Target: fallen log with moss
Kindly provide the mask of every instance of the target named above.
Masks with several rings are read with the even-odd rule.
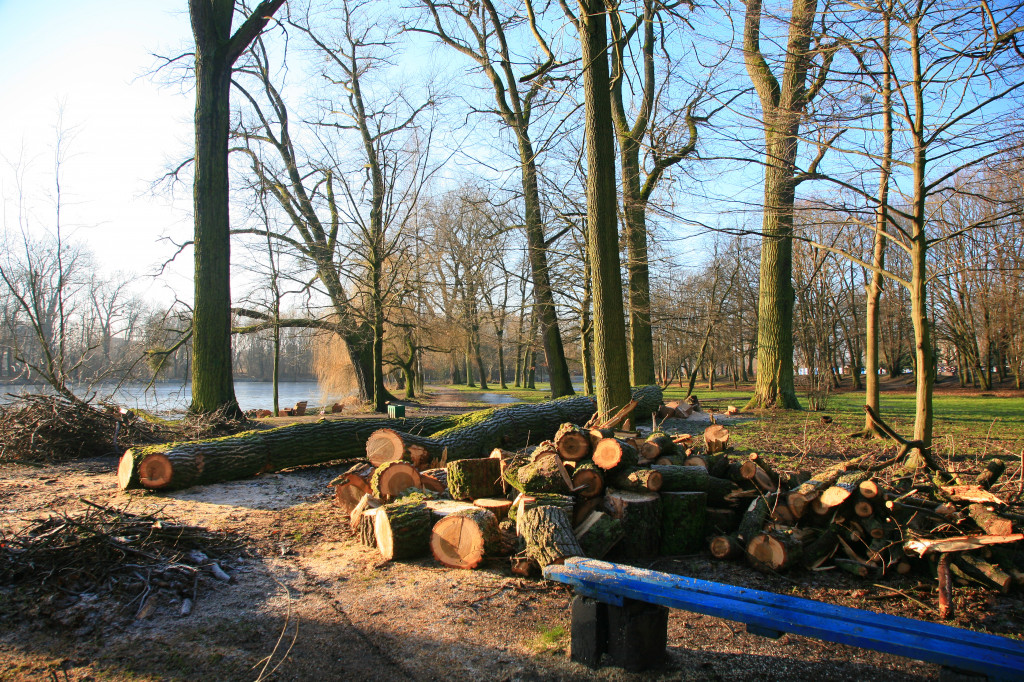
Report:
[[[576,396],[533,404],[516,404],[457,415],[436,416],[419,419],[339,419],[289,425],[267,430],[250,431],[227,437],[131,448],[122,456],[118,470],[118,485],[121,490],[140,488],[170,490],[237,479],[291,467],[341,460],[365,458],[367,438],[377,429],[390,429],[409,440],[427,444],[430,455],[450,460],[486,456],[496,447],[515,448],[542,441],[566,422],[584,424],[596,410],[595,398],[587,396]],[[655,385],[633,389],[634,396],[639,402],[637,414],[654,413],[662,401],[661,389]]]

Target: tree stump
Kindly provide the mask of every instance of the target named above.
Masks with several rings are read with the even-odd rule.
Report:
[[[706,449],[708,454],[716,453],[724,451],[728,447],[729,437],[729,432],[727,428],[717,423],[706,428],[704,434]]]
[[[378,552],[387,560],[413,558],[425,554],[428,548],[431,528],[431,514],[425,504],[418,502],[407,502],[399,501],[379,507],[375,512],[374,530]]]
[[[542,567],[552,564],[562,564],[566,558],[583,555],[583,551],[573,532],[568,513],[562,508],[548,505],[528,509],[524,512],[520,529],[520,533],[526,541],[528,555]]]
[[[662,519],[661,554],[670,556],[690,553],[698,550],[704,545],[706,532],[706,518],[707,496],[705,492],[667,492],[661,494],[661,515]]]
[[[605,510],[613,517],[621,520],[626,536],[615,548],[614,555],[629,560],[641,560],[656,556],[660,547],[661,521],[661,499],[657,493],[635,492],[610,489],[605,494]]]
[[[485,509],[479,508],[472,511],[461,511],[448,515],[436,523],[430,533],[429,546],[435,558],[444,565],[452,568],[471,569],[477,568],[486,556],[497,554],[500,547],[500,536],[497,519],[493,513]]]
[[[449,462],[446,469],[448,490],[452,498],[456,500],[470,500],[478,498],[494,497],[502,493],[500,482],[500,460],[493,458],[480,458],[460,460]]]

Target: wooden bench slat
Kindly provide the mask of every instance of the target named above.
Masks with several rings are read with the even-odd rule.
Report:
[[[1024,644],[1007,638],[923,621],[828,604],[812,600],[726,585],[583,558],[572,558],[562,566],[548,566],[544,577],[576,586],[577,593],[620,606],[624,598],[706,614],[752,625],[752,630],[789,632],[983,673],[997,679],[1018,679],[1024,666]]]

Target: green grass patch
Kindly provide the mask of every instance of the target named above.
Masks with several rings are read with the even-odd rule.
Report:
[[[540,653],[553,653],[563,649],[568,633],[564,627],[559,625],[549,627],[542,624],[538,626],[538,633],[531,642],[531,648]]]

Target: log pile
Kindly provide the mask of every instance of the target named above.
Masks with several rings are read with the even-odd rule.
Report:
[[[644,438],[622,430],[636,405],[631,405],[605,422],[565,423],[549,432],[553,439],[519,451],[494,448],[489,458],[452,460],[443,469],[421,470],[431,459],[415,457],[409,442],[392,450],[403,455],[374,466],[369,459],[356,465],[336,480],[336,501],[350,515],[353,531],[386,558],[432,556],[445,566],[473,569],[489,557],[510,557],[513,572],[526,575],[575,555],[637,563],[659,556],[692,554],[708,547],[714,558],[744,560],[761,571],[838,570],[863,577],[931,571],[947,592],[953,579],[1005,591],[1024,585],[1024,517],[990,490],[1006,467],[994,460],[974,482],[962,482],[904,440],[899,455],[886,460],[867,456],[839,463],[815,472],[780,471],[763,455],[731,448],[726,426],[711,424],[699,445],[690,437],[655,432]],[[405,472],[393,486],[374,485],[397,465]],[[367,445],[368,457],[382,452],[373,439]]]
[[[366,457],[333,481],[336,504],[349,514],[351,528],[360,541],[379,550],[385,559],[432,556],[446,567],[473,569],[488,557],[510,557],[514,571],[526,575],[571,556],[610,557],[633,562],[661,555],[692,553],[704,547],[708,518],[733,515],[751,499],[740,486],[700,465],[684,464],[691,438],[655,433],[644,439],[622,429],[634,415],[640,402],[636,400],[600,423],[596,414],[586,425],[564,422],[547,432],[553,439],[517,451],[494,448],[489,457],[456,459],[442,468],[426,469],[437,460],[416,454],[435,451],[429,437],[409,437],[385,428],[367,439]],[[715,426],[716,443],[729,436],[722,426]],[[402,474],[390,476],[397,466]]]
[[[753,453],[734,458],[708,457],[708,471],[719,470],[753,496],[740,518],[721,518],[708,543],[713,556],[720,559],[744,559],[753,567],[770,572],[799,568],[815,571],[840,570],[862,578],[919,571],[939,578],[940,616],[949,618],[953,604],[948,598],[953,580],[1003,592],[1024,587],[1024,515],[990,489],[1005,469],[1005,463],[993,459],[975,481],[966,483],[936,464],[928,454],[913,452],[918,446],[893,434],[904,448],[894,459],[857,458],[805,475],[775,471],[763,456]]]

